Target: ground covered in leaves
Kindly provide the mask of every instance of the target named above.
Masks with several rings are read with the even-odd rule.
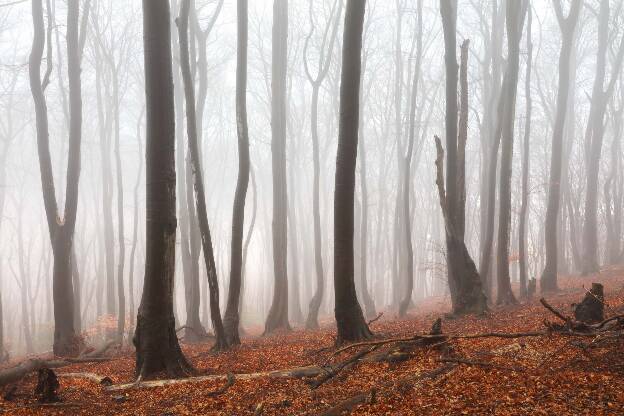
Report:
[[[61,377],[59,394],[63,402],[53,406],[39,405],[34,397],[35,375],[28,376],[18,386],[11,401],[0,399],[0,413],[15,415],[38,414],[133,415],[241,415],[324,414],[333,407],[353,397],[365,397],[350,410],[353,415],[412,414],[577,415],[581,414],[604,415],[624,414],[624,337],[605,343],[590,337],[583,339],[555,335],[512,339],[488,338],[451,340],[444,348],[437,346],[417,348],[397,362],[358,362],[314,389],[305,379],[266,377],[244,378],[236,375],[339,362],[365,347],[355,348],[337,355],[333,343],[336,329],[329,326],[317,331],[294,330],[288,333],[245,339],[242,345],[219,355],[210,354],[210,344],[183,344],[184,353],[203,375],[231,373],[235,375],[230,387],[225,379],[116,391],[110,391],[91,380]],[[544,330],[544,320],[553,321],[553,315],[542,306],[537,297],[531,301],[514,306],[496,307],[486,317],[443,318],[449,307],[445,299],[432,299],[415,307],[407,319],[398,320],[389,312],[370,326],[378,339],[409,337],[430,332],[432,323],[439,317],[443,317],[442,329],[445,334],[467,334],[489,332],[527,332]],[[605,285],[605,317],[624,313],[624,270],[606,270],[598,276],[566,278],[560,280],[561,292],[546,298],[552,306],[571,316],[571,303],[580,301],[593,281]],[[115,385],[133,381],[134,357],[130,350],[107,362],[75,365],[57,369],[56,373],[87,372],[110,377]],[[461,357],[472,364],[442,362],[451,345],[453,357]],[[426,377],[422,376],[443,367],[445,371]]]

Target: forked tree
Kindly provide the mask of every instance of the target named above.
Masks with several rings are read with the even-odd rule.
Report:
[[[86,31],[79,33],[79,0],[69,0],[67,10],[67,42],[69,93],[69,111],[70,119],[67,175],[64,211],[60,211],[57,203],[50,151],[47,104],[44,91],[49,82],[52,64],[49,58],[46,73],[42,82],[41,65],[46,37],[42,0],[32,0],[32,13],[34,32],[32,48],[29,60],[29,74],[30,86],[35,106],[37,141],[44,205],[54,260],[53,272],[54,334],[53,352],[57,355],[72,355],[78,352],[79,344],[75,338],[74,321],[74,297],[72,280],[71,257],[77,210],[82,131],[82,106],[80,68],[81,64],[81,40]],[[48,45],[52,41],[48,35]],[[48,58],[52,55],[49,49]]]
[[[220,351],[228,348],[222,321],[219,302],[219,288],[211,234],[208,219],[205,198],[205,191],[199,151],[197,128],[197,118],[195,102],[195,91],[192,78],[189,51],[189,38],[188,33],[190,5],[190,0],[182,0],[179,19],[177,20],[180,48],[180,62],[185,94],[186,108],[188,148],[192,171],[196,210],[201,238],[201,242],[207,274],[209,289],[209,298],[211,317],[215,335],[215,343],[212,350]]]
[[[173,96],[170,12],[168,0],[143,0],[144,64],[145,71],[146,111],[146,229],[145,273],[142,296],[138,312],[136,329],[133,342],[136,348],[136,376],[141,379],[165,370],[169,376],[182,376],[193,372],[193,368],[182,353],[175,330],[175,319],[173,309],[173,298],[176,234],[176,190],[174,101]]]
[[[480,276],[464,242],[465,224],[465,149],[467,137],[468,96],[467,87],[467,73],[468,41],[463,42],[461,55],[462,67],[462,103],[459,131],[458,135],[458,66],[456,54],[456,40],[457,0],[440,0],[440,10],[442,18],[445,48],[446,90],[446,114],[445,118],[446,140],[446,160],[447,170],[445,179],[444,172],[444,151],[440,139],[436,137],[437,158],[436,163],[436,182],[445,226],[447,267],[448,281],[451,297],[453,314],[473,313],[480,314],[487,310],[487,301],[482,289]]]
[[[334,210],[334,268],[335,314],[337,326],[337,344],[371,338],[372,334],[368,327],[357,299],[354,277],[354,204],[356,165],[357,160],[361,66],[362,35],[366,0],[347,0],[344,27],[340,89],[340,113],[335,179]]]

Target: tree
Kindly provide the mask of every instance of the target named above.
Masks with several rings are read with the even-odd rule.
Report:
[[[320,89],[329,70],[343,6],[343,0],[335,1],[330,15],[323,30],[323,40],[329,32],[329,43],[323,41],[319,50],[318,73],[313,77],[308,60],[308,53],[311,39],[316,29],[313,10],[313,0],[309,1],[309,13],[311,28],[304,44],[304,67],[308,80],[312,86],[311,119],[311,129],[313,160],[313,218],[314,240],[314,256],[316,280],[316,290],[310,301],[308,315],[305,328],[312,329],[318,328],[318,314],[324,292],[324,277],[322,253],[322,241],[320,211],[320,160],[318,122],[318,105]]]
[[[557,229],[560,203],[563,155],[563,142],[566,120],[570,87],[570,62],[573,48],[574,36],[580,12],[581,0],[573,0],[567,17],[564,17],[560,0],[552,0],[562,37],[562,43],[559,61],[559,82],[557,96],[557,107],[553,132],[548,199],[545,224],[545,238],[546,258],[545,267],[541,277],[540,284],[541,290],[545,292],[557,290],[558,252]]]
[[[527,55],[525,81],[525,92],[526,112],[524,130],[524,137],[522,155],[522,187],[521,206],[519,216],[518,234],[519,268],[519,275],[520,297],[525,299],[527,295],[527,285],[528,275],[527,271],[526,228],[529,203],[529,179],[530,157],[531,116],[532,108],[531,85],[531,77],[533,53],[532,32],[532,11],[530,6],[528,10],[527,27]]]
[[[136,376],[141,379],[164,370],[171,376],[180,376],[193,372],[193,368],[181,351],[175,331],[175,320],[173,310],[173,283],[175,264],[176,218],[175,190],[176,186],[175,157],[175,134],[170,27],[170,12],[168,0],[142,0],[143,18],[146,100],[146,213],[146,262],[142,297],[138,312],[134,343],[136,350]]]
[[[528,0],[508,2],[507,6],[506,19],[508,57],[507,80],[505,93],[506,101],[504,107],[502,122],[500,179],[499,188],[499,216],[497,250],[497,304],[516,303],[511,287],[509,269],[509,249],[511,218],[511,182],[514,136],[514,126],[519,66],[520,41],[522,36],[522,30],[528,6]]]
[[[248,0],[237,0],[237,57],[236,80],[236,111],[239,164],[238,176],[234,200],[232,219],[231,259],[228,298],[224,321],[227,340],[230,344],[240,344],[239,330],[240,318],[239,314],[241,294],[243,261],[243,241],[245,202],[249,183],[250,171],[249,138],[247,116],[247,59],[248,37]]]
[[[600,271],[598,256],[598,235],[597,212],[598,178],[605,126],[605,114],[607,105],[612,95],[621,70],[624,56],[624,36],[622,36],[617,54],[611,68],[612,73],[605,89],[606,55],[609,38],[609,21],[610,11],[609,0],[601,0],[598,18],[598,42],[596,72],[592,93],[590,112],[585,137],[586,148],[588,152],[586,156],[587,167],[585,205],[585,218],[583,229],[582,274],[596,273]]]
[[[31,92],[35,106],[38,153],[44,204],[54,259],[53,274],[53,287],[54,319],[55,323],[53,352],[57,355],[72,355],[77,353],[79,346],[75,339],[74,322],[74,300],[71,265],[72,244],[76,221],[80,168],[82,116],[81,81],[80,75],[81,57],[80,44],[85,32],[79,33],[79,1],[75,0],[68,0],[67,29],[67,40],[70,124],[65,209],[61,216],[56,198],[50,150],[47,107],[44,91],[48,83],[52,63],[48,59],[48,68],[42,83],[41,64],[46,37],[43,16],[42,0],[32,0],[32,12],[34,31],[32,49],[29,59],[29,76]],[[48,35],[48,44],[52,41]]]
[[[177,21],[181,54],[180,58],[186,103],[186,107],[188,146],[193,176],[196,210],[200,230],[202,246],[209,285],[211,317],[216,339],[213,349],[220,351],[228,348],[220,312],[218,280],[210,229],[208,221],[204,186],[200,158],[197,134],[197,117],[195,109],[195,95],[190,65],[189,50],[188,28],[190,4],[190,0],[182,0],[181,5],[180,16]]]
[[[273,6],[272,63],[271,106],[271,119],[272,139],[271,143],[272,165],[273,195],[273,250],[274,276],[275,280],[272,304],[265,325],[265,335],[279,328],[290,329],[288,318],[288,290],[287,267],[287,194],[286,171],[286,81],[287,59],[288,9],[288,0],[274,0]]]
[[[413,77],[410,101],[409,127],[408,146],[404,161],[403,198],[402,214],[403,218],[406,249],[406,289],[399,306],[399,316],[405,316],[412,300],[412,296],[414,283],[414,267],[411,226],[410,194],[411,184],[411,167],[414,148],[416,116],[416,105],[422,53],[422,0],[418,0],[417,5],[417,31],[416,40],[417,44],[416,49],[416,60]]]
[[[337,326],[337,344],[365,339],[369,339],[372,335],[365,320],[357,299],[354,280],[354,210],[355,176],[357,157],[361,68],[362,35],[366,0],[347,0],[343,40],[342,65],[340,87],[340,112],[338,142],[336,162],[334,203],[334,268],[335,314]]]
[[[458,67],[456,53],[457,0],[440,0],[440,10],[443,26],[445,50],[446,86],[446,114],[445,118],[446,140],[446,187],[443,167],[444,161],[444,152],[440,139],[436,137],[437,160],[436,158],[436,181],[445,227],[448,282],[451,295],[453,314],[475,313],[480,314],[487,310],[486,298],[483,293],[480,276],[464,242],[465,223],[465,179],[464,175],[465,165],[465,148],[467,137],[467,118],[468,112],[467,73],[468,41],[464,42],[461,49],[462,67],[462,101],[460,130],[458,136],[458,106],[457,99]]]

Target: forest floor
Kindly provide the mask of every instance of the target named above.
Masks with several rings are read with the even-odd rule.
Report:
[[[467,361],[461,364],[440,361],[447,354],[438,347],[415,348],[402,362],[359,362],[346,368],[316,389],[303,379],[265,376],[250,378],[235,376],[231,385],[225,379],[111,391],[90,380],[73,378],[60,378],[62,405],[51,407],[39,405],[33,395],[37,375],[30,375],[21,381],[13,401],[0,401],[0,413],[15,415],[40,414],[131,415],[283,415],[324,415],[332,407],[351,399],[351,413],[359,415],[397,414],[442,415],[482,414],[505,415],[609,415],[624,414],[624,341],[619,337],[615,343],[590,345],[595,339],[553,335],[512,339],[488,338],[452,340],[452,356]],[[248,337],[239,347],[217,355],[210,353],[210,343],[183,344],[184,353],[203,375],[245,374],[338,362],[367,347],[355,348],[334,357],[335,328],[328,326],[317,331],[296,330],[266,337]],[[555,317],[541,305],[537,295],[534,300],[514,306],[494,307],[487,316],[443,319],[442,329],[445,334],[467,334],[491,332],[544,331],[544,320],[556,321]],[[599,276],[561,278],[559,293],[547,297],[548,303],[571,316],[571,304],[581,300],[593,281],[605,285],[605,316],[624,313],[624,270],[604,270]],[[448,300],[439,298],[417,305],[406,319],[397,319],[388,313],[370,326],[378,339],[404,337],[428,333],[434,321],[449,309]],[[110,377],[115,385],[133,382],[134,356],[129,350],[104,363],[78,364],[57,369],[56,373],[88,372]]]

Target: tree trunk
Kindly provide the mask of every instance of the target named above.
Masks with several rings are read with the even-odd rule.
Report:
[[[304,67],[308,79],[312,86],[311,119],[311,129],[313,160],[313,218],[314,240],[314,256],[316,283],[315,293],[310,301],[308,315],[306,322],[306,329],[318,329],[318,315],[323,297],[325,287],[322,253],[322,242],[320,212],[320,158],[318,128],[318,105],[320,88],[330,67],[337,31],[342,13],[343,1],[338,0],[334,7],[323,32],[325,35],[331,29],[328,46],[326,51],[324,41],[319,51],[319,65],[316,77],[312,75],[309,67],[307,53],[309,46],[309,42],[315,30],[312,8],[313,0],[310,0],[310,19],[312,26],[311,30],[306,39],[304,46]]]
[[[568,100],[570,80],[570,60],[573,46],[574,34],[580,11],[581,0],[574,0],[567,18],[564,18],[559,0],[554,0],[554,4],[562,36],[562,44],[559,61],[559,83],[557,97],[557,110],[553,132],[553,136],[551,156],[551,165],[545,227],[546,262],[540,283],[542,292],[557,291],[558,254],[557,227],[559,212],[562,172],[563,142],[565,122],[568,106]]]
[[[531,86],[531,77],[533,53],[532,32],[532,11],[530,7],[528,10],[527,29],[527,57],[525,79],[525,94],[526,110],[524,130],[524,138],[522,154],[522,191],[518,230],[519,274],[520,297],[524,299],[527,298],[527,284],[528,278],[526,245],[527,241],[526,234],[528,209],[529,207],[529,184],[530,162],[531,113],[532,109]]]
[[[136,375],[142,379],[164,370],[171,376],[186,375],[194,370],[181,351],[175,331],[175,321],[173,309],[173,281],[175,268],[176,210],[175,198],[176,180],[174,151],[175,145],[175,135],[169,2],[165,0],[143,0],[143,14],[146,94],[146,182],[147,186],[146,201],[146,264],[142,298],[137,317],[137,326],[134,337],[134,344],[136,348]]]
[[[41,0],[33,0],[32,9],[34,32],[33,46],[29,60],[29,71],[30,87],[35,105],[38,151],[44,203],[54,258],[53,275],[53,294],[55,327],[53,352],[57,355],[77,354],[79,346],[75,338],[73,312],[73,292],[70,262],[78,199],[78,187],[80,171],[80,158],[82,115],[79,38],[78,29],[79,1],[75,0],[68,0],[67,31],[68,73],[69,85],[70,123],[66,197],[64,215],[60,215],[56,199],[50,152],[47,107],[40,69],[45,41],[45,30],[43,20],[43,9]]]
[[[129,287],[129,311],[130,325],[133,331],[134,329],[135,319],[134,280],[135,258],[137,245],[139,224],[138,220],[139,202],[139,188],[141,181],[143,166],[143,161],[144,157],[143,152],[143,147],[141,137],[141,125],[145,109],[143,108],[137,122],[137,139],[139,159],[138,172],[134,188],[133,228],[132,246],[131,249],[129,263],[129,279],[128,283]]]
[[[227,306],[224,318],[225,331],[228,342],[233,345],[240,344],[239,330],[240,322],[240,311],[243,259],[243,240],[245,201],[248,188],[250,173],[249,138],[248,129],[246,92],[247,94],[247,59],[248,37],[248,0],[237,0],[237,56],[236,79],[236,110],[238,145],[239,165],[237,184],[234,199],[232,220],[231,261]]]
[[[200,161],[199,147],[197,137],[197,127],[195,107],[195,95],[190,65],[188,27],[190,4],[190,0],[182,0],[181,5],[180,16],[177,20],[179,38],[181,54],[180,58],[186,103],[188,146],[191,162],[194,185],[196,210],[201,236],[201,241],[208,278],[211,317],[216,339],[213,349],[219,351],[229,348],[226,339],[221,317],[219,301],[219,291],[217,274],[210,230],[208,221],[203,178]],[[199,284],[193,286],[197,295],[199,292]],[[195,310],[199,319],[199,304]]]
[[[288,318],[288,290],[287,267],[287,194],[286,171],[286,82],[287,60],[288,8],[288,0],[274,0],[273,7],[273,31],[271,101],[271,113],[272,139],[271,144],[273,191],[273,252],[274,274],[275,279],[272,305],[266,320],[264,333],[268,334],[279,328],[290,329]]]
[[[335,179],[334,212],[334,277],[335,299],[335,316],[337,324],[337,344],[371,338],[372,334],[367,325],[357,299],[354,281],[354,201],[359,119],[359,94],[361,74],[361,58],[363,26],[366,0],[347,0],[345,23],[343,41],[341,81],[340,86],[340,117]]]
[[[447,163],[446,186],[445,190],[443,165],[444,153],[440,140],[436,139],[437,156],[436,163],[437,171],[436,180],[446,231],[448,281],[454,314],[475,313],[482,313],[487,309],[485,296],[482,291],[481,280],[464,242],[463,231],[465,181],[463,177],[465,145],[467,137],[467,107],[462,108],[462,130],[458,137],[458,108],[457,99],[458,67],[456,53],[457,0],[440,0],[440,9],[444,31],[446,78],[446,115],[445,119],[447,152],[446,157]],[[462,45],[462,70],[467,71],[467,57],[468,41]],[[466,90],[463,94],[462,106],[467,106],[467,85],[461,86]],[[462,78],[467,82],[467,74],[462,74]]]
[[[499,186],[499,217],[497,247],[497,304],[517,303],[511,288],[509,270],[509,249],[511,217],[511,184],[514,132],[514,126],[517,90],[519,67],[520,42],[528,1],[524,0],[507,3],[506,19],[508,46],[508,78],[507,89],[505,93],[507,102],[502,121],[500,181]]]

